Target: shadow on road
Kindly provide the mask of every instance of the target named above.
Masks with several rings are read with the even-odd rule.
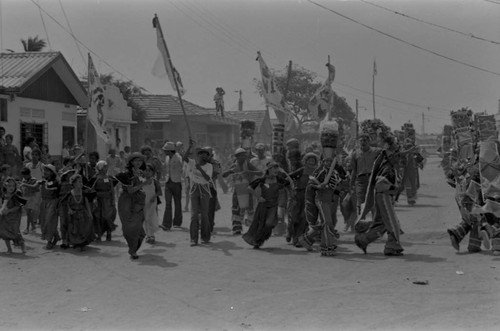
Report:
[[[151,254],[140,255],[140,258],[137,260],[139,265],[157,266],[163,268],[169,268],[176,267],[179,265],[175,263],[167,262],[167,261],[163,256]]]
[[[176,244],[172,243],[167,243],[160,241],[156,241],[154,245],[150,245],[149,247],[151,248],[160,247],[172,248],[176,247]]]
[[[13,259],[20,260],[27,260],[40,258],[38,256],[34,256],[27,254],[22,254],[24,253],[14,251],[13,253],[2,252],[1,251],[0,256]]]
[[[416,208],[436,208],[445,207],[442,205],[426,204],[422,204],[416,203],[416,204],[412,206],[408,205],[402,205],[404,204],[399,205],[399,203],[396,207],[396,209],[399,208],[407,209]]]
[[[210,249],[211,250],[216,251],[220,251],[225,254],[224,255],[228,256],[232,256],[231,252],[229,251],[235,250],[239,250],[243,249],[242,247],[238,246],[233,242],[229,241],[218,241],[216,242],[211,242],[210,244],[206,245],[200,245],[200,247],[205,247]]]
[[[292,249],[287,249],[276,247],[265,247],[258,249],[261,251],[276,255],[309,255],[307,254],[311,253],[304,249],[298,249],[300,248]]]
[[[111,240],[113,241],[108,241],[94,242],[93,244],[97,246],[101,246],[118,247],[127,247],[127,246],[124,242],[113,240],[115,241]]]
[[[404,260],[408,262],[419,262],[434,263],[447,261],[447,259],[428,255],[420,254],[406,254],[402,256],[386,256],[381,252],[369,252],[365,254],[361,252],[360,253],[348,254],[343,254],[335,255],[335,258],[344,259],[342,260],[359,262],[359,259],[370,261],[384,260],[393,259],[397,259]]]
[[[108,258],[115,258],[121,255],[122,254],[113,254],[110,252],[106,250],[101,250],[101,248],[94,246],[86,246],[82,252],[79,247],[73,248],[64,249],[60,249],[58,245],[57,247],[59,248],[53,250],[58,252],[58,253],[75,255],[76,256],[96,256]]]

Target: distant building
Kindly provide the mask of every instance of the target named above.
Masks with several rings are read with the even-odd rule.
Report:
[[[34,136],[39,146],[48,145],[50,154],[54,156],[60,156],[64,140],[75,144],[77,125],[77,107],[87,107],[88,101],[87,94],[78,77],[60,52],[28,52],[24,53],[0,53],[0,125],[4,127],[6,131],[14,136],[14,144],[22,150],[27,137]]]
[[[272,140],[273,129],[269,111],[267,110],[246,110],[244,111],[226,111],[226,116],[236,119],[238,123],[244,120],[250,120],[254,121],[256,125],[254,137],[254,143],[261,142],[270,145]],[[239,126],[238,128],[238,140],[239,138]]]
[[[87,133],[86,122],[87,109],[79,109],[78,114],[78,139],[82,141],[87,140],[87,147],[88,151],[97,151],[103,159],[108,153],[110,148],[114,149],[118,152],[124,149],[125,146],[131,146],[131,125],[138,123],[132,120],[132,110],[124,99],[118,87],[114,85],[104,85],[104,90],[105,102],[104,111],[106,114],[106,120],[105,127],[110,139],[107,143],[97,137],[95,130],[89,122],[88,131],[88,138],[85,139]]]
[[[141,109],[142,121],[132,125],[132,149],[137,150],[148,139],[157,147],[161,147],[166,140],[173,141],[182,141],[187,148],[189,137],[184,116],[178,98],[170,95],[141,95],[132,97],[131,101]],[[198,146],[203,146],[208,145],[217,147],[222,150],[228,147],[232,149],[238,138],[239,132],[239,121],[228,116],[222,117],[215,115],[215,110],[202,107],[183,99],[185,110],[189,123],[193,138]]]

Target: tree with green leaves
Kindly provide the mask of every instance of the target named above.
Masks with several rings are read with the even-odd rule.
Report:
[[[46,47],[47,43],[44,39],[38,37],[38,35],[34,37],[29,37],[26,39],[21,39],[21,42],[23,46],[25,52],[40,52]]]
[[[285,96],[285,101],[297,123],[299,131],[302,131],[302,124],[309,122],[315,122],[308,109],[309,101],[314,94],[323,83],[316,81],[317,74],[297,65],[293,65],[290,78],[288,75],[288,67],[281,71],[273,71],[278,90]],[[334,91],[334,102],[332,107],[333,113],[333,117],[339,117],[343,119],[348,123],[354,120],[355,116],[351,108],[347,103],[344,97],[339,97]],[[254,83],[259,94],[263,97],[263,89],[261,79],[254,78]],[[286,88],[288,82],[288,90]]]
[[[132,110],[132,119],[140,123],[144,123],[144,111],[140,109],[136,103],[132,99],[133,96],[143,95],[144,89],[136,85],[131,81],[124,81],[114,78],[113,74],[109,73],[110,74],[101,74],[100,77],[101,84],[106,85],[114,85],[119,88],[120,91],[123,96],[124,100],[126,100],[128,105]]]

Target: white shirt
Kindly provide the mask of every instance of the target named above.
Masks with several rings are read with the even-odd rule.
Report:
[[[189,159],[187,170],[188,175],[192,184],[193,183],[204,185],[208,185],[210,183],[203,176],[201,172],[196,167],[196,163],[193,159]],[[205,163],[207,164],[201,166],[201,167],[206,174],[207,175],[211,178],[212,178],[213,172],[213,168],[212,164],[208,163]]]
[[[32,158],[31,159],[32,149],[30,146],[25,146],[23,150],[24,163],[25,162],[31,162]]]

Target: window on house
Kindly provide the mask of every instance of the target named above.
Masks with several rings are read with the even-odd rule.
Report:
[[[3,122],[7,122],[8,120],[8,113],[7,109],[8,105],[8,100],[6,99],[0,98],[0,121]]]

